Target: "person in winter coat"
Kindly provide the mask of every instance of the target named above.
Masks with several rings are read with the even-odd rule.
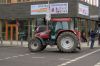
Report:
[[[100,33],[98,36],[98,44],[100,47]]]
[[[95,36],[96,34],[93,30],[90,32],[91,42],[90,48],[93,49],[94,44],[95,40]]]
[[[87,42],[86,35],[86,34],[83,30],[81,33],[81,41],[83,42]]]

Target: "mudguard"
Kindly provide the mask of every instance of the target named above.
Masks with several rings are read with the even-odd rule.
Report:
[[[40,44],[45,45],[45,43],[43,39],[41,37],[35,36],[35,38],[38,38],[42,43]]]

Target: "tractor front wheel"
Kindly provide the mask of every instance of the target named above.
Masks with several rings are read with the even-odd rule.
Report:
[[[46,45],[43,45],[40,39],[36,38],[31,40],[30,39],[28,46],[29,50],[32,52],[38,52],[44,50],[46,47]]]
[[[58,37],[57,42],[57,46],[60,51],[65,52],[71,52],[75,51],[76,47],[77,49],[78,43],[79,43],[75,34],[70,32],[65,32],[61,33]]]

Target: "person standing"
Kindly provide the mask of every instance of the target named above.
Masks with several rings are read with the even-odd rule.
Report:
[[[90,49],[93,49],[95,40],[95,36],[96,34],[93,30],[90,32],[91,42]]]
[[[99,32],[98,39],[98,44],[100,47],[100,34]]]
[[[83,31],[82,30],[81,35],[82,42],[87,42],[86,35],[87,34]]]

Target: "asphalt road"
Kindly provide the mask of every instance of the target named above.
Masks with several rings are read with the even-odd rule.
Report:
[[[57,50],[57,48],[48,48],[41,52],[36,53],[32,53],[27,49],[29,48],[17,47],[0,47],[0,66],[95,66],[99,65],[100,66],[100,48],[88,49],[90,48],[81,48],[83,49],[79,52],[73,53],[62,53]]]

